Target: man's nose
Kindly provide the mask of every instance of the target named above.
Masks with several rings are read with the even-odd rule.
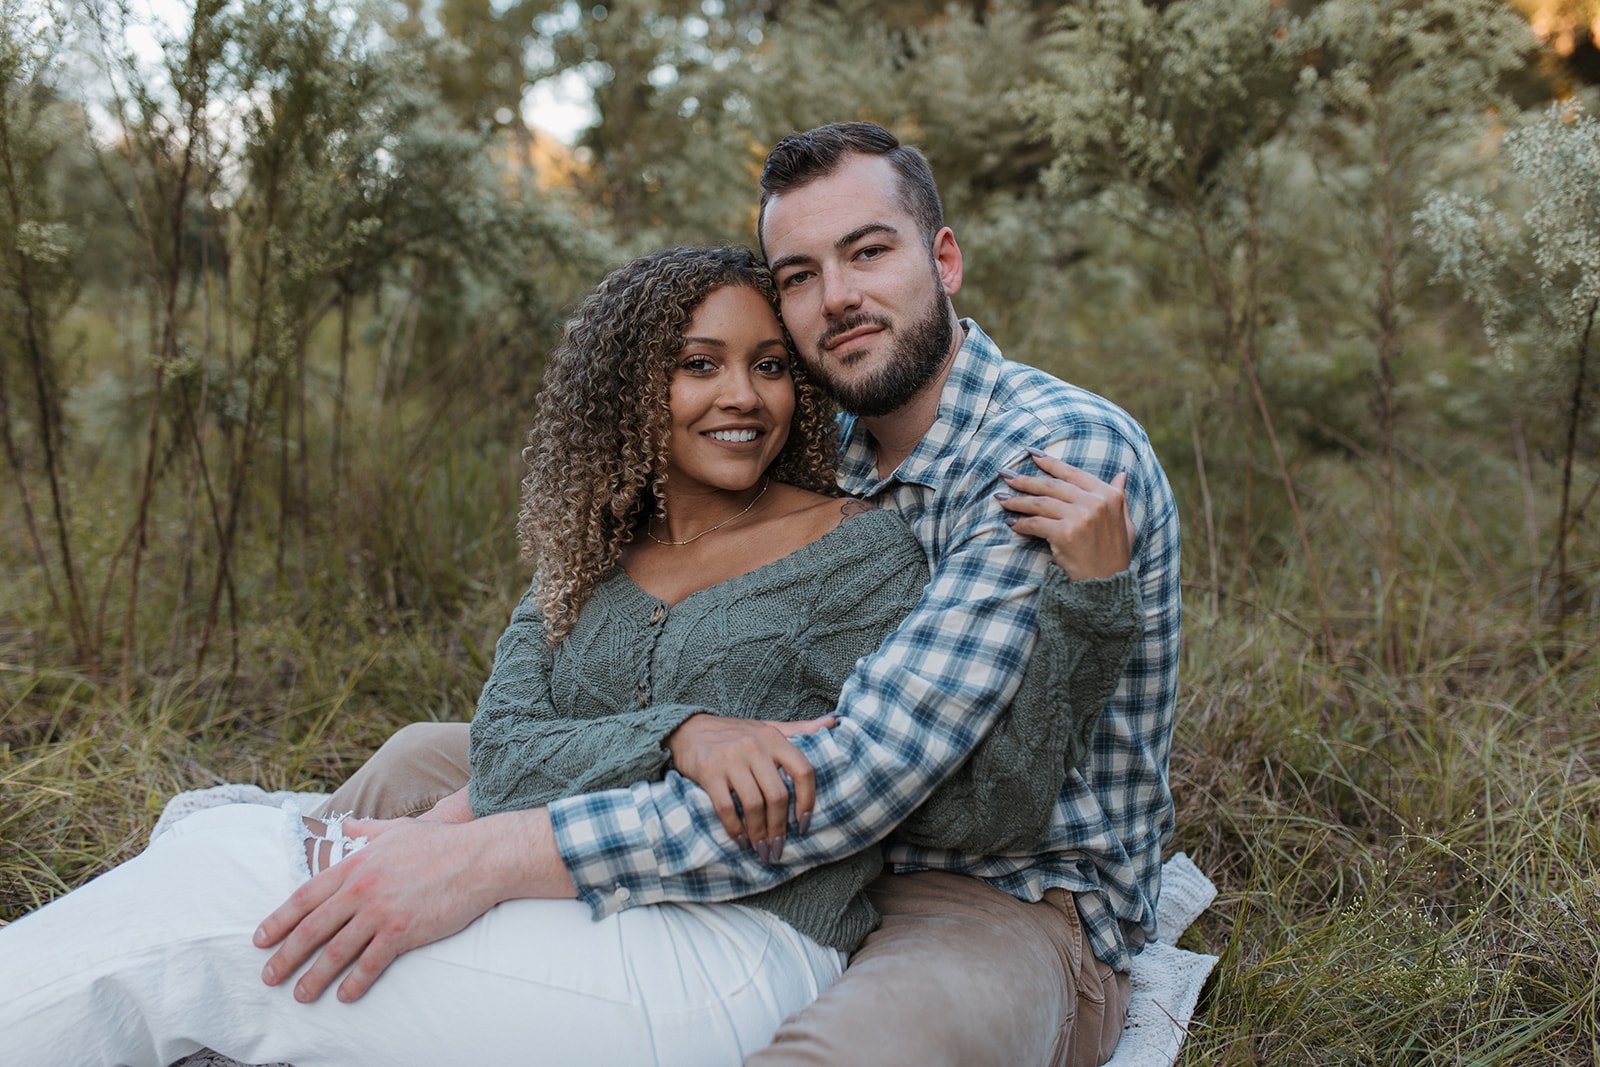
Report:
[[[851,272],[841,267],[824,267],[822,271],[823,299],[823,311],[829,318],[836,318],[859,307],[861,303],[861,295]]]

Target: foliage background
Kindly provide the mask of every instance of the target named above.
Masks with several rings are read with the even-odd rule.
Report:
[[[929,152],[969,268],[959,303],[1016,357],[1115,398],[1146,424],[1178,492],[1185,529],[1186,655],[1174,778],[1177,838],[1223,890],[1186,942],[1223,956],[1184,1054],[1185,1063],[1593,1063],[1600,1059],[1600,893],[1594,878],[1600,804],[1600,538],[1595,311],[1600,295],[1600,58],[1594,0],[973,0],[949,5],[855,0],[441,0],[329,5],[285,0],[194,0],[170,26],[124,0],[0,0],[0,422],[8,467],[0,494],[0,920],[13,918],[133,853],[170,793],[226,780],[315,789],[340,780],[400,722],[468,717],[499,629],[527,577],[512,535],[520,439],[542,362],[574,300],[612,264],[658,244],[751,240],[754,180],[766,147],[785,131],[843,118],[872,118]],[[592,88],[596,119],[570,150],[537,130],[536,87],[566,76]]]

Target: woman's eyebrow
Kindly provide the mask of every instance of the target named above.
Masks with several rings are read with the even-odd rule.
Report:
[[[697,344],[709,345],[720,348],[727,348],[727,342],[721,338],[709,337],[685,336],[683,340],[684,345]],[[781,338],[769,338],[758,342],[756,347],[760,348],[773,347],[784,347],[784,343]]]

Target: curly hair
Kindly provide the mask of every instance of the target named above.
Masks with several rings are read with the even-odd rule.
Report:
[[[685,332],[696,308],[713,290],[740,285],[756,291],[777,313],[777,292],[766,266],[748,248],[729,247],[664,249],[642,256],[609,274],[580,306],[547,364],[528,438],[518,531],[524,556],[535,559],[541,612],[552,645],[569,633],[593,589],[650,517],[664,518],[664,482],[670,422],[669,385]],[[836,448],[833,407],[806,373],[785,332],[797,403],[788,440],[767,471],[773,479],[835,496],[834,463]]]

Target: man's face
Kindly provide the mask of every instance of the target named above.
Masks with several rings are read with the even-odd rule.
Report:
[[[938,231],[931,250],[902,201],[893,167],[880,156],[851,156],[832,174],[769,199],[762,227],[765,248],[778,284],[784,321],[803,359],[823,387],[846,409],[868,417],[885,415],[903,406],[940,371],[953,350],[953,327],[947,297],[960,287],[961,255],[948,228]]]

